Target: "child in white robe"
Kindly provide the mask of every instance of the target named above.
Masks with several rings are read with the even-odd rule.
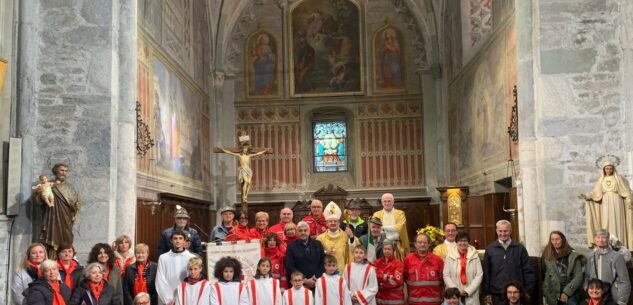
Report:
[[[356,246],[353,251],[354,262],[347,264],[344,277],[347,281],[351,295],[352,304],[357,305],[376,305],[375,297],[378,291],[378,286],[375,268],[367,263],[365,249],[361,246]]]
[[[193,256],[189,260],[187,265],[188,275],[182,283],[177,287],[176,305],[211,305],[210,300],[211,287],[210,283],[206,280],[202,274],[203,268],[203,262],[201,258],[197,256]]]
[[[187,268],[188,260],[194,255],[185,249],[187,236],[184,231],[177,229],[171,235],[172,248],[169,252],[162,254],[159,258],[157,269],[155,284],[159,302],[159,304],[174,305],[176,293],[177,288],[187,275]]]
[[[315,285],[315,305],[352,305],[348,286],[344,278],[339,273],[337,270],[337,258],[329,254],[325,256],[324,261],[325,272],[317,281]]]
[[[311,291],[303,286],[304,280],[304,276],[300,271],[296,271],[291,274],[290,278],[290,282],[292,287],[284,292],[283,299],[283,305],[314,305],[314,299]]]
[[[240,282],[240,280],[242,273],[240,261],[232,257],[223,257],[215,264],[214,275],[218,281],[212,285],[210,296],[211,305],[249,305],[248,293],[245,285]]]
[[[281,296],[280,280],[271,276],[271,268],[272,268],[270,259],[266,258],[263,258],[259,260],[255,277],[248,282],[248,290],[250,305],[281,305],[282,301]]]

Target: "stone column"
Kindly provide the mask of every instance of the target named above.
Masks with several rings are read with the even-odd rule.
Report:
[[[23,139],[22,197],[28,198],[31,192],[30,185],[36,175],[44,173],[51,175],[50,166],[57,162],[70,163],[69,180],[80,193],[82,208],[74,228],[75,246],[82,262],[95,242],[112,242],[116,235],[124,233],[134,236],[135,222],[135,121],[134,108],[136,96],[136,3],[120,0],[106,1],[90,1],[68,0],[58,1],[24,0],[20,2],[19,47],[19,93],[17,105],[18,121],[17,132]],[[23,212],[16,221],[13,247],[14,263],[22,259],[22,254],[32,235],[37,236],[40,230],[31,228],[31,218],[25,213],[33,207],[25,200]]]

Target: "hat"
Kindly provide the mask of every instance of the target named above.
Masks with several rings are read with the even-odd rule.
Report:
[[[186,209],[179,205],[176,205],[176,210],[174,214],[174,218],[185,218],[189,219],[190,217]]]
[[[227,206],[226,206],[220,209],[220,214],[222,214],[226,212],[233,212],[231,213],[236,214],[236,211],[233,206],[229,205]]]
[[[350,209],[354,209],[359,210],[361,209],[360,205],[360,201],[362,201],[358,198],[351,200],[348,204],[346,208],[349,210]]]
[[[370,223],[380,226],[382,226],[382,223],[380,218],[376,217],[372,217],[369,221]]]
[[[342,212],[338,205],[334,202],[330,201],[326,206],[323,213],[326,219],[327,220],[334,219],[338,220],[341,218]]]

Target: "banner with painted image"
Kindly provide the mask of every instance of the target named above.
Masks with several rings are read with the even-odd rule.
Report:
[[[247,280],[253,278],[256,272],[257,264],[261,257],[260,241],[256,239],[248,241],[227,242],[222,242],[218,244],[214,243],[207,243],[207,254],[208,278],[211,283],[214,283],[218,280],[213,276],[215,264],[223,257],[230,256],[235,258],[240,262],[244,279]]]

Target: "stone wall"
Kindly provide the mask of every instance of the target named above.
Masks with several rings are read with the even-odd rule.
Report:
[[[39,232],[38,219],[32,215],[33,207],[27,199],[31,193],[31,184],[37,175],[44,173],[51,175],[50,170],[52,164],[59,162],[70,163],[69,180],[79,192],[82,200],[82,209],[73,230],[79,260],[84,261],[92,245],[98,242],[111,242],[119,233],[134,235],[135,219],[135,175],[134,154],[135,127],[134,103],[136,96],[136,6],[130,1],[90,1],[68,0],[50,1],[26,0],[19,2],[19,52],[18,97],[14,105],[17,114],[15,118],[16,134],[23,139],[21,197],[24,201],[12,232],[11,257],[11,274],[22,259],[24,250]],[[6,282],[5,268],[1,270],[2,282]]]
[[[631,86],[628,74],[631,70],[631,24],[628,20],[632,5],[626,0],[555,1],[517,1],[519,77],[519,97],[521,180],[519,204],[523,209],[521,226],[530,254],[536,254],[546,242],[550,231],[562,230],[573,245],[586,246],[585,213],[583,201],[577,198],[578,194],[590,191],[601,174],[595,164],[597,159],[608,154],[617,155],[622,161],[617,171],[630,181],[633,173],[631,143]]]
[[[485,39],[477,43],[480,47],[468,62],[465,57],[462,63],[462,52],[463,44],[460,37],[467,34],[460,23],[465,21],[457,1],[452,1],[446,9],[444,36],[446,72],[445,76],[448,89],[448,119],[450,162],[450,184],[470,186],[470,195],[497,192],[495,181],[508,177],[512,172],[508,169],[509,149],[513,149],[513,159],[518,160],[515,143],[509,144],[507,129],[510,122],[513,99],[513,89],[517,79],[516,62],[516,30],[513,1],[494,1],[491,14],[494,21],[491,31],[479,39]]]

